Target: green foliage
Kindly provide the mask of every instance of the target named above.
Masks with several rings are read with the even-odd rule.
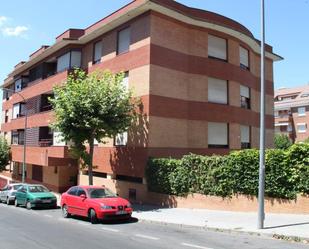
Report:
[[[180,162],[180,161],[176,159],[166,158],[160,158],[158,159],[154,158],[150,158],[148,161],[148,166],[145,173],[146,174],[147,182],[150,191],[168,194],[172,192],[172,188],[171,187],[169,178],[173,170],[177,168]]]
[[[266,175],[265,190],[265,194],[270,197],[278,197],[292,199],[296,197],[297,192],[295,188],[295,185],[293,181],[293,173],[291,165],[287,163],[288,156],[286,151],[277,149],[268,150],[266,154],[266,169],[265,173]]]
[[[89,184],[92,184],[91,174],[92,170],[93,147],[94,139],[100,142],[105,138],[112,137],[127,130],[134,120],[136,107],[137,103],[133,100],[131,91],[128,91],[122,83],[124,75],[123,73],[114,74],[108,71],[99,71],[89,74],[77,68],[68,78],[64,85],[54,87],[55,96],[51,101],[55,114],[56,119],[52,126],[55,130],[62,132],[65,141],[71,141],[73,154],[78,158],[82,159],[83,166],[88,167],[89,175]],[[85,147],[89,144],[89,151]]]
[[[0,137],[0,172],[4,170],[7,165],[9,164],[10,156],[10,147],[7,142],[5,138],[4,137]]]
[[[288,136],[284,134],[275,134],[274,139],[274,144],[276,149],[287,149],[291,146],[292,146],[293,143],[292,142]]]
[[[287,163],[291,168],[293,172],[293,177],[292,181],[294,182],[297,187],[296,188],[297,191],[302,193],[309,194],[309,144],[307,143],[298,143],[291,146],[291,147],[287,152],[288,156],[287,157]]]
[[[250,150],[235,151],[226,156],[203,156],[191,154],[185,156],[181,159],[177,160],[173,159],[149,159],[148,165],[146,169],[146,174],[148,185],[150,191],[183,196],[192,193],[198,193],[225,197],[234,194],[240,194],[253,195],[257,196],[258,192],[259,162],[259,151],[255,149],[248,149]],[[266,196],[272,197],[292,199],[296,197],[297,193],[309,194],[309,144],[300,143],[292,146],[287,150],[275,149],[267,150],[265,158],[266,163],[265,174],[266,172],[265,187],[265,192]]]

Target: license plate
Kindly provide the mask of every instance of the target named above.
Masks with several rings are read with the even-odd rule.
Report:
[[[116,215],[120,215],[127,214],[127,211],[123,211],[125,210],[116,212]]]
[[[42,203],[51,203],[51,200],[42,200]]]

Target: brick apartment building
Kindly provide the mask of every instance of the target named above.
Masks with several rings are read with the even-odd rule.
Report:
[[[109,69],[115,72],[122,71],[127,72],[125,82],[143,102],[145,116],[139,120],[137,125],[124,134],[120,134],[115,140],[111,139],[105,144],[98,144],[95,149],[94,163],[97,167],[94,173],[94,184],[104,184],[128,195],[128,188],[130,193],[140,195],[145,188],[144,173],[146,162],[149,157],[179,157],[190,152],[201,154],[224,154],[235,149],[258,147],[259,135],[260,47],[259,42],[246,27],[228,18],[211,12],[191,8],[170,0],[136,0],[85,29],[70,29],[59,35],[52,46],[43,46],[31,55],[28,61],[19,63],[4,82],[4,87],[10,88],[26,97],[26,105],[19,95],[7,93],[3,100],[3,121],[1,129],[12,144],[12,163],[11,167],[13,179],[20,177],[22,161],[24,114],[28,112],[27,149],[27,182],[42,182],[55,191],[63,191],[76,182],[87,183],[87,172],[78,173],[76,162],[70,158],[67,147],[59,138],[60,134],[49,129],[48,124],[54,120],[53,113],[47,99],[52,93],[52,87],[66,80],[70,68],[77,66],[92,72],[97,69]],[[273,62],[283,59],[272,52],[272,46],[266,45],[266,141],[268,148],[273,146],[274,121],[273,116]]]
[[[303,141],[309,137],[309,132],[308,128],[309,120],[309,85],[291,88],[282,88],[276,91],[275,92],[275,131],[276,133],[288,135],[290,139],[294,142],[298,142]]]

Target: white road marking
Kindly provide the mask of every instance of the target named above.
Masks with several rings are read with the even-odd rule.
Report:
[[[135,234],[136,237],[147,239],[152,240],[159,240],[159,238],[145,235],[141,234]]]
[[[47,214],[44,214],[45,217],[52,218],[52,216]]]
[[[182,246],[185,246],[193,248],[204,249],[211,249],[213,248],[205,247],[201,246],[187,243],[181,243]]]
[[[107,231],[115,232],[119,232],[119,230],[115,229],[102,227],[101,229]]]

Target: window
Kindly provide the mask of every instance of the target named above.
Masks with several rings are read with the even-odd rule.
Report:
[[[240,97],[241,107],[246,109],[250,109],[250,89],[247,87],[241,85],[240,88]]]
[[[10,142],[14,145],[18,145],[18,132],[16,131],[12,131],[12,142]]]
[[[307,127],[306,123],[298,123],[297,126],[298,133],[305,133],[307,129]]]
[[[119,54],[124,53],[129,51],[130,45],[130,28],[128,27],[118,32],[117,52],[117,54]]]
[[[6,124],[9,120],[9,117],[8,110],[6,110],[5,113],[5,122]]]
[[[77,196],[81,196],[82,194],[86,196],[86,192],[81,188],[78,188],[77,192]]]
[[[128,135],[128,133],[126,132],[118,134],[117,134],[115,138],[115,143],[114,141],[115,146],[122,146],[127,145]]]
[[[102,41],[99,41],[95,43],[94,46],[93,62],[93,64],[96,64],[100,62],[101,61],[102,53]]]
[[[13,105],[13,109],[12,118],[15,119],[25,115],[25,103],[17,103]]]
[[[240,126],[241,130],[241,149],[249,149],[251,147],[250,138],[250,127],[248,126]]]
[[[274,111],[274,117],[279,117],[279,111]]]
[[[78,187],[71,187],[73,188],[69,189],[68,193],[69,195],[73,195],[76,196],[77,195]]]
[[[12,131],[12,138],[11,143],[14,145],[23,145],[24,143],[24,130],[19,130],[15,131]]]
[[[15,92],[20,92],[22,89],[22,79],[19,79],[15,81]]]
[[[228,124],[226,123],[220,123],[208,122],[208,147],[211,148],[228,148]]]
[[[306,116],[306,107],[298,107],[298,116]]]
[[[57,58],[57,72],[61,72],[75,67],[80,67],[81,65],[81,52],[79,51],[71,51]]]
[[[306,92],[302,94],[301,97],[302,98],[309,97],[309,93],[307,92]]]
[[[208,57],[211,58],[215,58],[227,61],[227,42],[225,39],[210,35],[208,35]]]
[[[228,103],[227,90],[227,81],[213,78],[208,78],[208,101],[211,102],[215,103],[226,104]]]
[[[22,76],[22,77],[16,80],[14,84],[14,88],[15,92],[20,92],[22,89],[26,87],[29,80],[29,78],[25,76]]]
[[[246,49],[240,46],[239,48],[240,58],[240,67],[245,69],[249,69],[249,51]]]
[[[129,72],[125,72],[124,77],[122,83],[122,85],[126,88],[124,89],[129,90]]]

